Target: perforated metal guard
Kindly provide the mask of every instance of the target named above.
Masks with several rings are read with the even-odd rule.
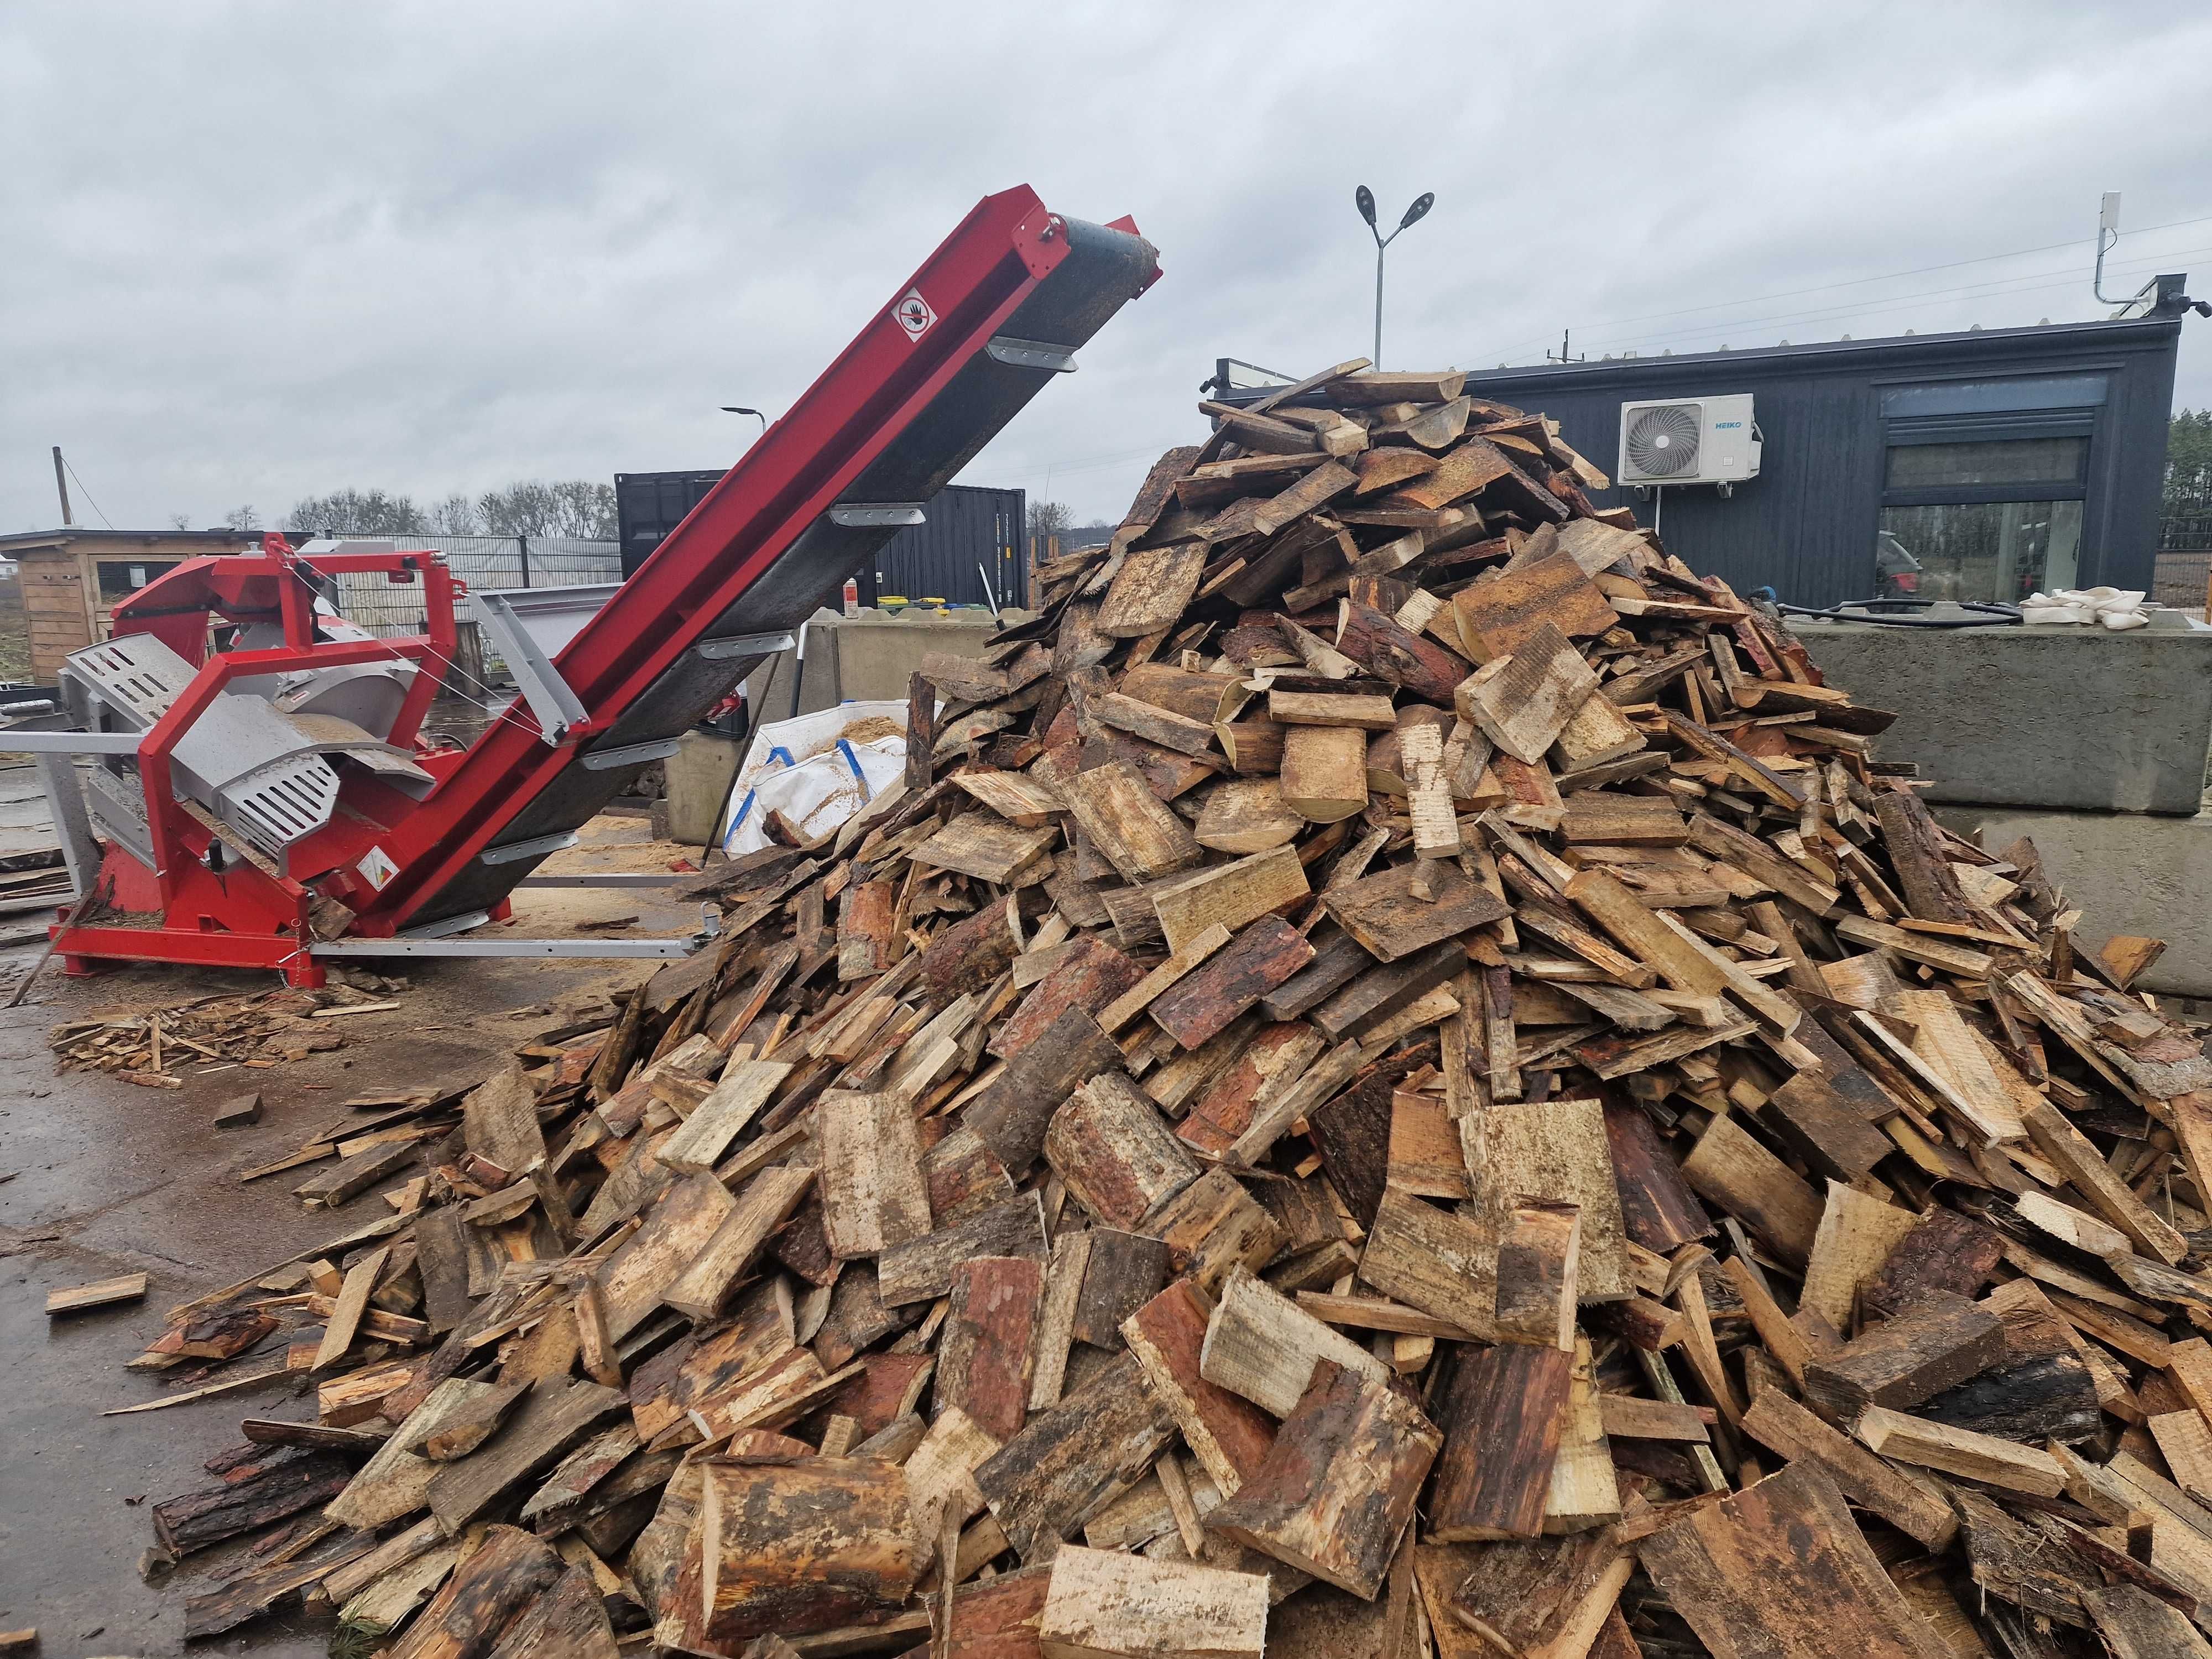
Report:
[[[333,769],[319,756],[311,754],[289,757],[260,767],[221,791],[222,814],[270,852],[276,852],[328,823],[337,802],[340,783]]]
[[[118,713],[148,728],[155,725],[191,683],[196,671],[176,653],[150,634],[122,636],[70,654],[63,673],[82,679]]]

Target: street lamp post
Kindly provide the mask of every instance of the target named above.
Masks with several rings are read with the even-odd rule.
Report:
[[[1395,229],[1387,238],[1379,231],[1375,198],[1371,191],[1363,184],[1356,188],[1355,201],[1360,213],[1376,240],[1377,252],[1373,359],[1376,368],[1380,368],[1380,345],[1384,275],[1384,252],[1390,242],[1428,213],[1436,200],[1434,192],[1424,192],[1407,208]]]
[[[722,411],[752,416],[760,421],[763,436],[768,428],[768,423],[765,415],[757,409],[743,406],[720,406]]]

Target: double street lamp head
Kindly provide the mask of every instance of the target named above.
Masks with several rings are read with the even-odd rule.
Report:
[[[1363,185],[1356,187],[1355,202],[1360,214],[1380,245],[1384,245],[1426,215],[1435,204],[1434,192],[1424,192],[1409,205],[1389,238],[1380,233],[1375,198],[1370,188]]]

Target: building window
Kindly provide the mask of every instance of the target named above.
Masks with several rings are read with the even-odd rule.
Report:
[[[2035,592],[2075,586],[2084,505],[2080,499],[2044,501],[1933,504],[1882,508],[1877,540],[1876,568],[1881,596],[2015,603]]]
[[[1901,444],[1887,450],[1885,489],[1897,490],[1955,486],[1993,486],[2001,484],[2078,483],[2085,474],[2088,442],[2086,435]]]
[[[100,603],[110,606],[125,599],[158,576],[167,574],[173,566],[173,562],[125,561],[97,560],[96,564]]]
[[[1892,387],[1881,392],[1884,458],[1883,487],[1875,532],[1875,586],[1880,596],[2015,603],[2034,592],[2075,586],[2084,559],[2085,503],[2107,379],[2094,374]]]

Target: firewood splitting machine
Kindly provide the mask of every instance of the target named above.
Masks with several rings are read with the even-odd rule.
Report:
[[[1159,276],[1154,251],[1127,218],[1103,226],[1060,216],[1024,185],[986,198],[628,580],[612,586],[477,592],[471,597],[520,692],[465,749],[425,740],[422,726],[454,656],[456,600],[466,591],[436,550],[266,537],[258,553],[193,558],[114,607],[111,637],[68,657],[54,713],[9,727],[1,741],[38,759],[76,895],[52,937],[67,972],[118,959],[276,969],[299,987],[321,984],[328,960],[366,956],[682,954],[684,941],[473,939],[468,930],[509,917],[513,890],[772,653],[932,498],[1116,313]],[[380,637],[343,620],[337,605],[341,575],[421,587],[425,620],[421,634]]]

